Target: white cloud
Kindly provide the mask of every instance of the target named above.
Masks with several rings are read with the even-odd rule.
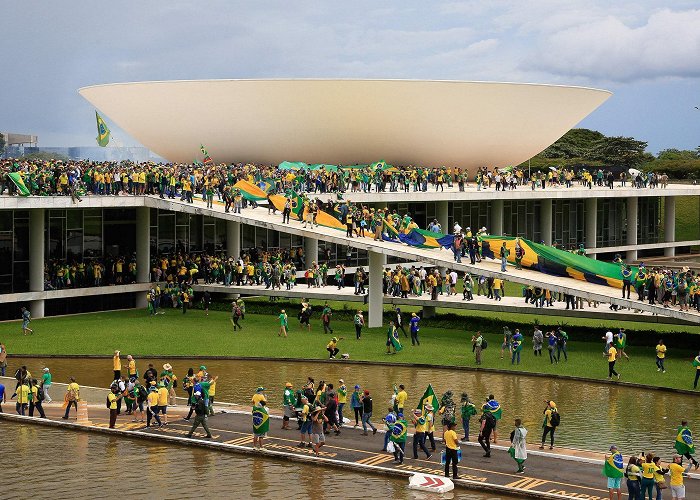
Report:
[[[700,76],[700,10],[673,11],[665,9],[650,14],[645,24],[636,27],[626,24],[617,17],[609,15],[594,22],[585,23],[554,32],[542,38],[538,47],[527,63],[530,67],[559,75],[582,76],[590,79],[623,82],[673,77],[692,78]]]

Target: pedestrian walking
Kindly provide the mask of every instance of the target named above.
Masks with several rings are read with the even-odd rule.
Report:
[[[443,434],[443,441],[445,444],[445,477],[449,477],[450,463],[452,466],[452,475],[453,479],[458,479],[459,446],[456,432],[454,431],[455,423],[450,422]]]
[[[667,349],[664,343],[663,339],[660,339],[657,344],[655,349],[656,351],[656,360],[657,372],[667,373],[666,372],[664,364],[666,352]]]
[[[392,429],[390,437],[390,443],[388,446],[387,451],[393,448],[394,460],[399,462],[400,464],[403,463],[405,452],[405,447],[407,435],[408,424],[402,412],[396,415],[397,420]]]
[[[71,406],[74,406],[77,414],[77,404],[80,399],[80,387],[76,382],[74,377],[70,377],[69,381],[64,398],[64,402],[65,412],[63,419],[68,419]]]
[[[683,420],[677,430],[676,441],[675,439],[674,447],[679,454],[685,457],[694,465],[695,469],[699,469],[700,465],[697,460],[693,456],[695,450],[692,432],[688,426],[687,421]]]
[[[543,412],[544,416],[542,427],[543,427],[543,431],[540,449],[544,449],[544,445],[548,434],[550,437],[550,445],[549,449],[552,450],[554,446],[554,434],[560,422],[560,417],[555,402],[550,400],[545,402],[547,406]]]
[[[526,428],[522,426],[521,419],[515,419],[514,423],[515,427],[510,436],[511,445],[508,451],[511,456],[516,462],[518,466],[516,473],[523,473],[525,469],[524,465],[527,458],[526,436],[528,432]]]
[[[364,319],[363,314],[361,310],[358,310],[354,317],[354,323],[356,334],[356,339],[360,341],[363,325],[364,327]]]
[[[480,331],[477,332],[473,341],[475,357],[475,361],[478,366],[482,363],[482,351],[485,345],[485,341]]]
[[[211,438],[212,436],[208,426],[208,411],[204,400],[200,391],[193,392],[194,401],[192,405],[194,409],[195,415],[193,424],[187,436],[189,439],[200,424],[206,432],[206,438]],[[160,421],[157,415],[156,416],[156,421]]]
[[[419,324],[421,319],[416,313],[411,313],[410,325],[411,339],[412,345],[420,345],[420,340],[419,342],[418,334],[420,330]]]
[[[480,418],[480,428],[478,437],[478,441],[484,450],[485,452],[484,457],[490,457],[491,448],[490,447],[491,434],[496,426],[496,418],[489,412],[484,412]]]
[[[469,442],[469,432],[470,420],[472,416],[476,415],[477,411],[475,405],[470,401],[467,393],[462,393],[461,398],[461,416],[464,435],[461,440],[464,441]]]
[[[280,323],[280,329],[278,335],[278,336],[282,336],[282,334],[285,338],[287,337],[288,317],[284,309],[282,309],[278,318]]]
[[[606,455],[605,458],[603,470],[603,474],[607,479],[607,487],[610,500],[613,499],[614,494],[616,494],[618,500],[621,500],[621,490],[620,490],[622,478],[625,475],[623,470],[624,464],[623,457],[614,444],[610,448],[610,455]],[[653,485],[653,473],[651,484]]]
[[[413,458],[418,460],[418,447],[426,453],[426,459],[430,459],[431,454],[425,445],[427,422],[424,413],[419,409],[415,409],[412,415],[412,421],[415,427],[413,441]]]
[[[266,402],[262,401],[260,405],[252,408],[253,439],[253,448],[263,449],[263,440],[267,435],[269,431],[269,415],[266,409]]]
[[[23,335],[34,334],[33,329],[29,328],[29,324],[31,320],[31,315],[29,310],[25,307],[21,307],[22,325],[22,329]]]
[[[351,407],[353,410],[355,419],[355,423],[354,427],[358,427],[361,420],[362,414],[362,406],[360,386],[355,384],[353,393],[351,395]]]
[[[603,354],[604,357],[607,357],[608,363],[608,380],[611,380],[613,376],[616,376],[619,381],[621,375],[617,372],[615,370],[616,357],[617,351],[614,346],[610,346],[607,353],[605,351]]]
[[[685,498],[684,474],[688,473],[692,467],[692,463],[690,463],[684,468],[682,464],[682,455],[674,455],[672,464],[671,462],[668,467],[670,478],[670,486],[672,497],[673,499],[684,500]]]
[[[49,392],[52,382],[52,375],[49,368],[45,367],[43,370],[42,381],[41,388],[42,386],[44,402],[51,403],[52,401],[51,396],[50,398]]]
[[[362,406],[362,417],[363,435],[368,435],[367,428],[368,426],[372,429],[373,435],[376,434],[377,430],[371,422],[370,420],[372,415],[373,405],[372,399],[369,390],[365,390],[360,398]]]

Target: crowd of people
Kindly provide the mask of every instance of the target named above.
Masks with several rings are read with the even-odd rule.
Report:
[[[624,171],[616,174],[609,169],[595,168],[551,168],[544,170],[526,170],[518,167],[496,168],[480,167],[471,177],[467,170],[457,167],[443,167],[391,166],[381,162],[369,165],[329,166],[325,165],[287,169],[284,165],[216,164],[207,157],[206,163],[178,164],[119,162],[111,162],[10,159],[0,160],[0,193],[16,194],[17,189],[9,174],[17,172],[32,195],[59,195],[79,197],[83,193],[94,195],[137,195],[152,194],[172,198],[179,196],[190,202],[195,194],[216,195],[220,201],[227,190],[232,192],[234,183],[241,179],[256,183],[268,183],[278,194],[292,188],[296,191],[321,194],[351,192],[425,192],[429,190],[441,191],[456,186],[461,191],[473,184],[478,189],[510,190],[530,184],[533,190],[560,187],[570,188],[575,185],[591,188],[595,186],[613,188],[616,181],[621,188],[628,184],[637,188],[667,187],[669,176],[662,174]]]
[[[491,456],[493,443],[497,443],[503,408],[491,393],[479,405],[472,401],[467,393],[462,393],[458,403],[450,389],[438,398],[429,385],[414,409],[409,403],[410,397],[406,385],[398,384],[388,398],[390,402],[380,421],[384,428],[383,451],[392,454],[396,463],[403,463],[407,453],[417,460],[421,451],[429,461],[437,451],[436,430],[441,428],[442,448],[441,459],[446,477],[459,478],[458,463],[461,459],[461,445],[476,438],[487,458]],[[190,439],[201,425],[204,432],[202,438],[210,439],[209,418],[215,415],[216,387],[218,377],[208,372],[205,365],[189,369],[179,378],[167,362],[157,369],[151,362],[141,375],[133,356],[129,355],[122,361],[120,350],[116,350],[112,359],[113,380],[105,402],[110,414],[109,427],[114,429],[120,414],[132,416],[134,422],[161,428],[168,425],[168,409],[177,406],[176,389],[182,390],[189,411],[183,420],[193,422],[187,435]],[[379,430],[372,420],[378,409],[370,390],[357,384],[353,386],[341,379],[335,384],[309,377],[297,388],[289,381],[281,390],[281,430],[293,430],[293,422],[300,436],[298,447],[311,449],[317,457],[330,434],[337,436],[345,429],[362,429],[361,435],[376,434]],[[631,455],[625,467],[621,452],[613,445],[603,467],[611,497],[616,494],[620,498],[621,479],[625,478],[630,498],[642,498],[645,493],[661,498],[661,490],[670,487],[674,498],[684,498],[683,477],[693,468],[697,469],[691,430],[684,420],[676,431],[675,447],[677,454],[669,464],[663,464],[659,456],[649,453],[643,456]],[[15,373],[16,385],[11,396],[0,383],[0,406],[8,400],[15,400],[16,412],[21,415],[38,413],[40,418],[46,418],[42,403],[51,403],[52,373],[45,367],[41,379],[35,378],[23,365]],[[256,388],[250,400],[253,446],[262,450],[270,431],[270,411],[265,387]],[[516,417],[509,439],[508,453],[517,465],[516,473],[524,473],[528,452],[528,431]],[[554,401],[545,399],[542,415],[540,450],[548,444],[551,451],[555,445],[555,434],[561,424],[560,410]],[[68,419],[72,408],[76,409],[81,398],[78,382],[70,377],[63,397],[64,419]],[[413,431],[412,448],[407,451],[410,427]],[[683,458],[689,461],[684,467]]]

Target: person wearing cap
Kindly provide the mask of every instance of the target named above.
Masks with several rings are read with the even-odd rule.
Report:
[[[155,381],[151,381],[148,389],[147,404],[147,427],[151,427],[151,420],[154,419],[158,423],[159,427],[164,426],[158,414],[158,410],[159,396]]]
[[[169,391],[163,382],[161,382],[156,385],[156,390],[158,395],[157,406],[155,409],[154,414],[163,414],[163,425],[167,425],[167,408],[169,395]]]
[[[339,352],[339,348],[337,348],[337,345],[339,341],[343,339],[342,337],[338,338],[339,337],[332,337],[328,344],[327,343],[326,349],[329,353],[329,359],[335,359],[335,357]]]
[[[251,401],[254,407],[255,406],[260,406],[260,401],[265,401],[266,404],[267,402],[266,397],[264,394],[264,387],[257,387],[256,390],[255,394],[252,396]]]
[[[338,405],[338,423],[339,427],[342,427],[344,423],[343,410],[344,407],[347,402],[347,387],[343,379],[339,379],[339,385],[337,393]]]
[[[430,459],[431,454],[425,445],[426,433],[426,428],[427,424],[426,419],[421,409],[415,409],[411,417],[415,428],[413,440],[413,458],[418,460],[418,447],[426,453],[426,459]]]
[[[458,454],[459,446],[457,433],[454,431],[455,426],[455,422],[449,422],[446,429],[443,434],[443,441],[445,444],[445,477],[449,477],[450,463],[452,466],[453,479],[459,479],[457,466],[459,458]]]
[[[110,416],[109,417],[109,428],[114,430],[116,422],[118,413],[117,402],[122,398],[122,394],[119,391],[118,386],[112,385],[110,392],[107,397],[107,402],[109,409]]]
[[[284,413],[282,427],[280,427],[284,430],[290,429],[289,424],[290,418],[296,417],[296,410],[295,406],[296,400],[294,391],[292,383],[286,381],[285,388],[283,394],[283,399]]]
[[[193,424],[187,436],[188,438],[192,438],[192,435],[199,425],[202,425],[206,433],[206,438],[211,438],[212,436],[208,426],[208,411],[202,394],[199,390],[193,393],[193,400],[192,407],[194,408],[195,416]]]
[[[45,403],[51,403],[52,401],[51,396],[50,398],[49,392],[52,382],[52,375],[49,368],[47,367],[43,368],[42,382],[43,395]]]
[[[673,500],[674,499],[681,500],[685,500],[685,489],[683,475],[688,473],[693,466],[692,461],[684,468],[682,464],[682,456],[677,454],[673,455],[673,462],[668,467],[670,478],[670,487]]]
[[[176,395],[175,390],[177,377],[174,375],[172,365],[166,362],[163,366],[163,370],[160,375],[161,381],[165,386],[168,391],[168,406],[176,406]]]
[[[372,427],[373,435],[376,434],[377,430],[371,422],[370,420],[372,415],[373,405],[372,399],[368,390],[364,390],[363,394],[359,397],[362,405],[362,419],[363,435],[368,435],[367,430],[367,426]]]

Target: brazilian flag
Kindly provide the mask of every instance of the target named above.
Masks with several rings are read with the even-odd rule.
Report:
[[[401,345],[399,337],[398,332],[395,326],[391,325],[389,328],[389,339],[396,352],[398,352],[402,350],[402,345]]]
[[[500,420],[502,416],[502,410],[500,404],[495,400],[489,400],[482,406],[482,410],[484,413],[488,412],[492,414],[496,419],[496,420]]]
[[[269,432],[269,415],[264,407],[253,407],[252,412],[253,431],[255,435],[261,435]]]
[[[429,384],[419,402],[418,408],[424,413],[425,411],[424,409],[426,404],[431,405],[435,414],[439,408],[439,403],[433,388],[431,384]]]
[[[97,129],[98,135],[96,138],[97,142],[100,147],[105,147],[108,145],[110,138],[110,131],[106,124],[100,115],[96,112]]]
[[[407,438],[407,432],[408,426],[407,422],[403,417],[395,423],[391,431],[390,440],[395,443],[405,443]]]
[[[616,451],[616,452],[609,456],[604,463],[604,467],[602,472],[604,476],[611,478],[620,478],[624,476],[624,464],[622,454]]]
[[[303,219],[304,205],[304,198],[295,191],[289,189],[287,197],[291,199],[291,212],[297,219],[301,220]]]
[[[7,175],[13,183],[17,188],[21,195],[22,196],[29,196],[30,192],[25,183],[20,173],[16,172],[12,172]]]
[[[678,427],[677,437],[674,446],[677,451],[680,455],[690,454],[694,454],[695,451],[692,434],[691,430],[687,427]]]

